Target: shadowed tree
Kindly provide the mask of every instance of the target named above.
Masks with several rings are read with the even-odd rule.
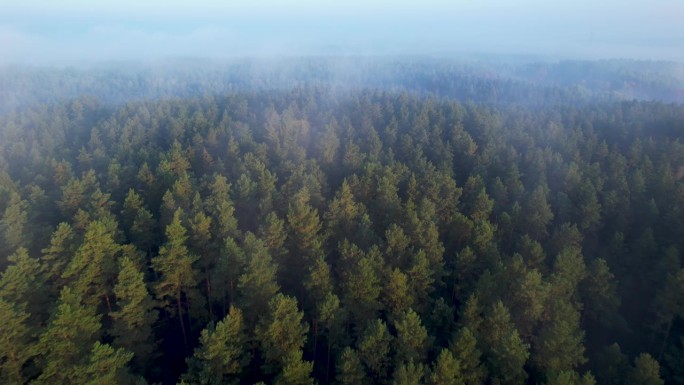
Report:
[[[200,276],[192,265],[199,259],[190,253],[185,243],[187,239],[186,231],[181,222],[182,209],[177,209],[170,224],[166,228],[167,242],[161,246],[158,256],[152,258],[152,267],[159,277],[155,287],[156,297],[163,301],[163,307],[165,311],[177,317],[179,322],[184,340],[187,345],[187,332],[184,319],[184,305],[187,310],[190,306],[189,302],[201,300],[201,296],[196,287]]]
[[[280,288],[277,282],[277,273],[278,267],[273,261],[263,241],[257,238],[251,233],[247,233],[245,237],[244,246],[245,257],[247,261],[243,274],[239,276],[238,285],[241,295],[238,301],[244,313],[247,324],[253,325],[257,319],[268,312],[270,302],[274,297]]]
[[[126,366],[128,362],[132,359],[133,353],[128,352],[124,349],[115,349],[108,345],[96,341],[91,350],[89,361],[79,372],[81,378],[73,382],[89,385],[114,385],[126,383],[134,384],[138,380],[140,381],[136,383],[145,383],[141,378],[137,379],[130,374]]]
[[[625,385],[663,385],[664,383],[661,377],[659,363],[648,354],[647,353],[643,353],[634,359],[634,366],[627,372]]]
[[[111,335],[115,338],[112,343],[114,347],[121,347],[135,354],[133,359],[139,369],[144,369],[152,354],[156,351],[157,345],[154,340],[153,326],[157,320],[158,312],[154,308],[154,302],[150,296],[144,280],[144,274],[138,269],[130,258],[125,257],[120,260],[120,268],[117,280],[113,290],[116,297],[117,310],[109,314],[112,319]]]
[[[422,364],[415,364],[412,360],[407,363],[400,364],[394,372],[393,376],[392,385],[423,385],[423,377],[425,376],[426,370],[425,366]]]
[[[194,356],[187,360],[189,369],[187,374],[183,376],[184,380],[193,384],[214,385],[237,383],[244,367],[249,363],[250,357],[247,351],[247,341],[246,326],[240,309],[231,306],[228,315],[215,326],[211,325],[202,331],[200,338],[200,346],[195,349]]]
[[[585,363],[583,339],[585,334],[580,328],[580,314],[570,303],[561,300],[550,305],[549,315],[550,319],[544,322],[534,339],[533,354],[532,360],[543,372],[554,375],[563,371],[570,371]]]
[[[31,246],[31,229],[28,225],[27,208],[27,202],[21,199],[21,196],[15,192],[11,192],[8,204],[0,221],[0,230],[7,248],[6,250],[0,250],[8,253],[13,251],[20,247],[27,247]]]
[[[387,378],[390,367],[390,349],[392,342],[392,338],[386,325],[382,320],[377,319],[373,321],[370,321],[361,335],[358,340],[357,347],[360,358],[375,381],[381,380]]]
[[[59,294],[59,292],[66,282],[62,277],[66,267],[72,257],[76,247],[74,240],[75,236],[70,224],[62,222],[57,227],[52,235],[49,246],[42,250],[41,264],[45,281],[51,285],[50,295],[56,298]]]
[[[313,363],[303,360],[301,351],[295,351],[290,354],[285,363],[282,371],[276,378],[273,385],[314,385],[314,379],[310,376],[313,369]]]
[[[442,349],[435,362],[434,362],[432,370],[429,376],[429,384],[434,385],[465,385],[464,379],[461,373],[460,363],[448,349]]]
[[[279,293],[268,302],[268,311],[255,328],[256,338],[260,343],[261,351],[265,361],[264,370],[272,373],[284,368],[290,363],[292,356],[301,351],[306,341],[306,334],[309,328],[307,324],[303,322],[303,312],[299,311],[296,299]]]
[[[49,300],[46,289],[46,284],[41,275],[41,267],[39,261],[29,256],[26,248],[19,248],[16,252],[7,258],[10,264],[0,276],[0,298],[20,307],[32,316],[30,322],[32,327],[38,327],[47,319],[49,310]]]
[[[410,309],[408,311],[400,315],[399,319],[394,323],[397,335],[393,342],[395,347],[394,349],[397,362],[402,363],[414,362],[418,365],[427,359],[427,351],[430,344],[427,332],[421,321],[420,316]]]
[[[57,305],[49,324],[46,329],[41,335],[37,350],[39,357],[39,366],[42,370],[40,376],[35,380],[35,384],[61,384],[82,383],[82,368],[89,360],[92,346],[98,339],[100,332],[100,317],[92,305],[83,305],[80,294],[66,286],[61,292]]]
[[[36,353],[31,329],[28,321],[31,315],[25,311],[24,306],[14,304],[0,297],[0,381],[9,385],[15,385],[24,384],[26,381],[22,368],[26,362],[32,358]]]
[[[309,204],[310,197],[308,189],[304,188],[294,196],[288,207],[287,220],[287,229],[288,237],[286,243],[289,251],[287,260],[283,266],[283,278],[285,287],[303,294],[303,289],[300,277],[305,276],[309,266],[313,264],[315,258],[322,254],[324,238],[321,233],[322,226],[316,209]]]
[[[155,229],[156,223],[151,213],[145,206],[142,197],[132,189],[130,189],[124,201],[122,215],[124,229],[129,234],[129,238],[139,249],[150,253],[153,242],[155,238]]]
[[[337,376],[336,378],[339,383],[343,385],[363,385],[367,383],[367,378],[361,361],[357,351],[350,347],[346,347],[342,351],[337,367]]]
[[[497,383],[506,384],[524,384],[527,378],[527,374],[523,368],[529,356],[529,346],[523,342],[510,319],[510,314],[504,305],[499,301],[491,307],[484,318],[481,334],[486,348],[485,353],[493,381]]]
[[[115,241],[112,233],[103,222],[93,221],[88,224],[82,243],[64,272],[63,278],[67,279],[72,288],[80,294],[86,304],[96,306],[104,301],[109,312],[112,308],[112,291],[114,284],[113,280],[117,272],[117,261],[121,248]]]
[[[469,385],[476,385],[483,384],[487,376],[487,372],[481,363],[481,353],[478,347],[478,341],[472,331],[468,327],[463,327],[457,333],[450,346],[450,350],[453,354],[454,358],[458,361],[464,384]]]

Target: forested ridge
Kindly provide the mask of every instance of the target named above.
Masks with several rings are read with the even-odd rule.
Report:
[[[486,99],[472,102],[407,90],[311,85],[233,91],[112,103],[105,97],[82,97],[9,109],[0,116],[0,384],[315,384],[577,384],[684,384],[684,142],[684,105],[650,101],[575,98],[576,91],[555,93],[552,102],[515,103],[519,85],[512,83],[504,104]]]

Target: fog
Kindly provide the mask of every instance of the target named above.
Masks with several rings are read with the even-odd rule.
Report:
[[[288,1],[186,1],[142,2],[131,0],[107,2],[27,0],[11,1],[0,6],[0,63],[73,64],[119,60],[161,59],[171,57],[228,58],[250,56],[351,55],[454,55],[478,53],[533,55],[554,59],[594,59],[619,58],[684,61],[684,27],[680,24],[684,13],[684,2],[677,0],[636,1],[632,0],[580,1],[436,1]]]

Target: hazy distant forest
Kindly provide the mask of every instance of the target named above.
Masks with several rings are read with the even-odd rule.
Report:
[[[150,65],[117,64],[83,68],[1,67],[0,81],[0,384],[249,384],[306,385],[311,384],[476,385],[480,384],[613,385],[684,384],[684,65],[642,61],[504,63],[406,58],[325,58],[215,62],[180,61]]]

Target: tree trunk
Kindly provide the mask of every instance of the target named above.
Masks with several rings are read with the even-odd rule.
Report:
[[[211,298],[211,284],[208,266],[205,266],[205,278],[207,297],[207,304],[209,315],[209,319],[213,321],[213,314]]]
[[[327,384],[331,381],[329,379],[330,365],[331,347],[330,334],[331,333],[328,333],[327,344],[327,351],[326,370],[326,376],[325,378]]]
[[[179,320],[183,336],[183,339],[185,347],[187,348],[187,339],[184,321],[183,318],[183,314],[181,300],[181,294],[180,290],[178,290],[177,295],[177,307]]]
[[[112,311],[111,303],[108,295],[105,294],[104,297],[107,307],[109,313],[113,312]]]
[[[666,330],[659,352],[657,359],[659,361],[661,361],[667,342],[671,329],[673,321],[673,318],[670,318],[669,322],[668,322]]]
[[[313,360],[312,358],[313,367],[315,370],[317,353],[318,332],[318,324],[316,320],[314,318],[313,323],[313,331],[314,335],[313,350]]]

